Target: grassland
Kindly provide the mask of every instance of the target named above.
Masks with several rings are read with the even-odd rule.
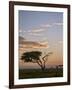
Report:
[[[56,68],[48,68],[50,69],[46,69],[43,71],[40,69],[20,69],[19,72],[19,79],[26,79],[29,78],[27,79],[32,78],[45,78],[58,77],[63,77],[63,69],[61,68],[57,70]]]

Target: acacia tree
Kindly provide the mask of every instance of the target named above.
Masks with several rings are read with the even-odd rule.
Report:
[[[21,55],[21,60],[23,60],[25,62],[29,62],[36,63],[40,66],[43,71],[44,71],[46,67],[45,66],[48,59],[48,56],[53,53],[51,52],[42,57],[40,56],[42,56],[42,52],[38,51],[30,51],[32,52],[27,52],[23,53],[22,57]]]

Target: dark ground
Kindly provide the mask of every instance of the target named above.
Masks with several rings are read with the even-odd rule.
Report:
[[[55,68],[48,68],[50,69],[46,69],[43,71],[40,69],[20,69],[19,72],[19,79],[26,79],[29,78],[27,79],[32,78],[45,78],[58,77],[63,77],[63,70],[64,69],[60,68],[58,70]]]

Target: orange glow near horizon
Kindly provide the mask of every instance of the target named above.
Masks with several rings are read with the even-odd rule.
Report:
[[[44,46],[40,48],[39,48],[40,47],[39,45],[38,46],[36,44],[37,48],[35,48],[36,47],[31,45],[32,47],[30,48],[30,46],[29,45],[25,47],[23,47],[23,48],[19,47],[19,57],[21,57],[24,52],[29,52],[29,51],[41,51],[42,52],[42,56],[41,57],[43,57],[45,55],[45,53],[51,52],[50,51],[54,53],[48,57],[47,63],[46,63],[46,67],[48,67],[48,66],[63,65],[63,52],[62,52],[62,42],[61,45],[59,44],[59,46],[55,45],[54,47],[51,48],[49,47],[49,48],[45,48]],[[36,63],[27,63],[22,61],[22,60],[19,60],[19,66],[20,68],[41,68]],[[26,47],[28,47],[27,49]],[[48,46],[48,45],[47,45]],[[29,46],[29,47],[28,46]]]

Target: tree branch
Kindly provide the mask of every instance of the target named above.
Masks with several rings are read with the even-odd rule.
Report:
[[[44,58],[48,57],[51,53],[52,55],[52,52],[51,52],[50,52],[47,54],[43,57],[42,56],[43,61],[48,60]]]
[[[37,59],[37,63],[41,68],[42,66],[43,65],[39,63]]]
[[[47,55],[49,54],[45,55],[46,56],[42,57],[43,61],[45,61],[45,58],[50,55]]]

